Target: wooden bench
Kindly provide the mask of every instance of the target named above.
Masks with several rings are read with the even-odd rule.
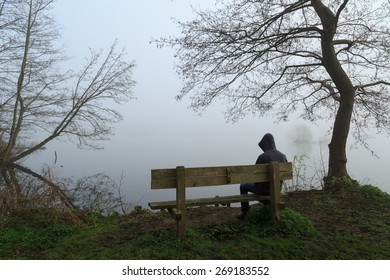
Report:
[[[182,236],[186,234],[186,209],[190,207],[219,204],[224,204],[251,201],[264,201],[269,200],[271,205],[272,215],[275,222],[279,222],[282,205],[281,201],[280,182],[282,180],[292,179],[292,163],[278,163],[275,162],[267,164],[211,167],[187,168],[180,166],[170,169],[156,169],[151,171],[151,189],[176,189],[176,200],[156,202],[150,202],[149,205],[152,210],[161,209],[159,210],[167,209],[177,221],[177,232],[178,236]],[[269,196],[263,196],[255,194],[222,196],[208,198],[186,199],[186,188],[193,187],[202,187],[245,183],[247,182],[269,182],[271,192]]]

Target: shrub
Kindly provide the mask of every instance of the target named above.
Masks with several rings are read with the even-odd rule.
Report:
[[[78,224],[78,220],[73,213],[62,211],[57,210],[59,209],[47,208],[20,208],[13,210],[5,220],[3,225],[6,227],[11,227],[15,228],[22,227],[33,227],[37,228],[50,226],[53,225],[73,225]]]
[[[314,234],[315,233],[315,229],[311,221],[301,215],[297,212],[291,209],[287,208],[282,211],[280,224],[276,226],[279,227],[279,230],[288,235],[296,236],[297,237],[306,236],[310,236]]]
[[[269,206],[265,206],[250,212],[247,219],[246,218],[246,223],[251,225],[255,227],[266,234],[274,233],[275,234],[279,234],[296,237],[310,236],[315,233],[315,229],[312,223],[306,218],[301,215],[297,212],[291,209],[287,208],[283,209],[281,215],[281,219],[280,223],[274,223],[272,220],[271,210]]]

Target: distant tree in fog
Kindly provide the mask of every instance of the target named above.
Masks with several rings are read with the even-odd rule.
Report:
[[[313,145],[315,141],[313,139],[313,135],[310,129],[307,125],[300,123],[302,124],[297,124],[292,127],[288,134],[288,141],[290,141],[292,145],[293,144],[295,148],[298,153],[297,155],[304,155],[309,156],[311,152]]]
[[[311,144],[313,144],[313,136],[311,131],[309,127],[304,124],[297,124],[299,125],[295,125],[293,129],[291,131],[292,141],[296,143]]]
[[[390,133],[390,6],[388,1],[366,0],[268,0],[260,1],[238,0],[222,0],[217,3],[218,10],[214,11],[195,11],[197,17],[191,21],[178,23],[182,31],[181,35],[175,38],[163,38],[157,41],[158,45],[176,47],[176,56],[178,60],[177,70],[182,78],[184,84],[178,100],[191,93],[192,107],[196,110],[203,110],[219,97],[227,100],[230,105],[226,113],[229,120],[235,120],[251,113],[261,117],[271,112],[279,120],[286,120],[291,113],[297,110],[303,111],[301,117],[313,121],[321,119],[330,119],[334,121],[332,135],[329,147],[329,164],[326,178],[327,186],[332,187],[333,178],[350,178],[347,169],[346,146],[351,124],[353,137],[362,144],[366,146],[367,129],[376,128],[380,132]]]
[[[133,62],[127,62],[124,51],[116,52],[115,43],[107,54],[91,51],[91,55],[80,72],[61,71],[61,64],[65,59],[63,52],[57,45],[59,37],[58,29],[50,12],[53,0],[1,0],[0,5],[0,162],[0,194],[7,192],[17,201],[21,197],[20,175],[27,175],[43,182],[54,189],[67,207],[73,207],[72,203],[60,187],[48,177],[38,173],[23,165],[23,160],[42,149],[52,140],[65,137],[80,147],[99,148],[98,141],[110,138],[113,132],[113,124],[121,120],[121,116],[112,106],[117,103],[127,102],[132,96],[132,87],[134,83],[131,77],[134,66]]]

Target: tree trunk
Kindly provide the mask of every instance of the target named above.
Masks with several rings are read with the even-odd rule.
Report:
[[[340,103],[338,111],[335,119],[331,141],[329,145],[329,164],[328,169],[327,180],[334,178],[350,178],[347,169],[347,163],[346,148],[347,140],[349,132],[351,117],[353,108],[353,100],[341,100],[347,98],[340,98]]]
[[[339,107],[335,118],[331,142],[329,145],[329,160],[328,173],[326,178],[324,178],[325,183],[325,187],[330,188],[336,185],[334,179],[350,179],[347,169],[347,165],[346,146],[350,128],[350,124],[353,110],[355,90],[351,81],[339,62],[334,47],[333,40],[337,25],[337,19],[330,9],[323,5],[321,1],[312,0],[312,4],[321,20],[323,27],[321,38],[321,43],[323,59],[323,65],[330,76],[338,91],[339,97]]]
[[[331,141],[329,145],[329,162],[327,178],[325,179],[326,186],[331,187],[330,183],[332,178],[336,178],[341,179],[345,178],[350,179],[347,169],[347,161],[346,150],[354,102],[354,93],[355,91],[352,83],[338,61],[334,51],[333,43],[329,44],[325,43],[323,51],[324,56],[324,64],[327,71],[331,77],[337,88],[340,96],[337,100],[339,101],[339,107],[336,114]]]

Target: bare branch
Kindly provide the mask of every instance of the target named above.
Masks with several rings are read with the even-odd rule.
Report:
[[[338,25],[339,19],[342,12],[346,7],[349,1],[350,0],[344,0],[343,3],[342,3],[337,11],[336,16],[336,28]]]
[[[381,80],[382,81],[377,81],[372,83],[360,85],[357,85],[356,88],[361,89],[362,89],[375,86],[380,85],[385,85],[390,86],[390,82],[383,81]]]

